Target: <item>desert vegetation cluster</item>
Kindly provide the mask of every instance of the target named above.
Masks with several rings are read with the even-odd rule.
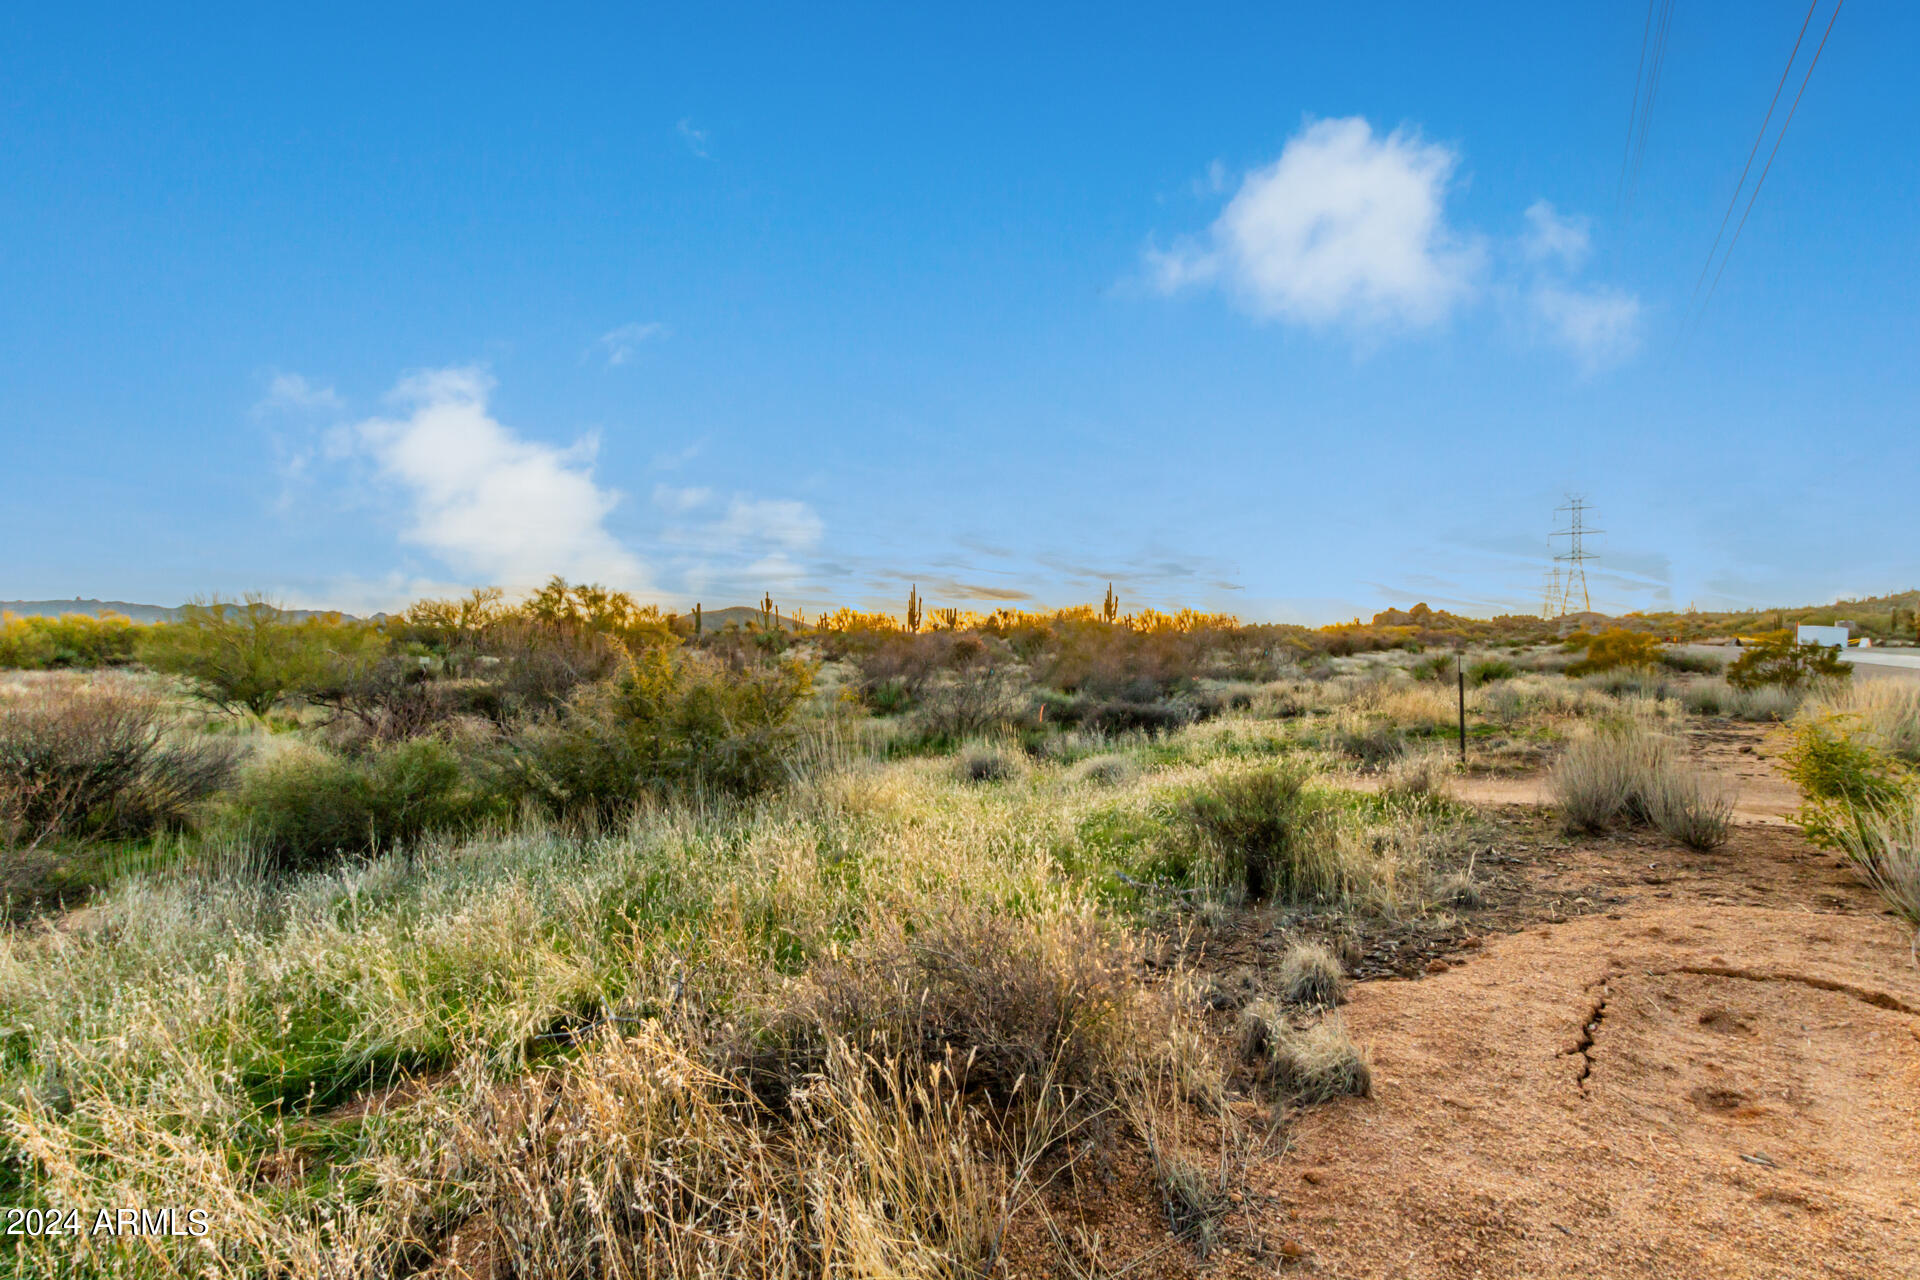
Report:
[[[1476,772],[1546,769],[1569,831],[1646,827],[1699,850],[1726,840],[1734,798],[1689,764],[1678,730],[1702,716],[1778,725],[1807,804],[1798,818],[1920,929],[1920,685],[1849,683],[1844,669],[1773,634],[1735,651],[1671,645],[1641,627],[1559,636],[1535,618],[1503,627],[1419,611],[1319,631],[1101,608],[1032,613],[835,614],[794,626],[767,602],[748,626],[664,614],[616,592],[556,581],[520,604],[486,591],[372,622],[288,615],[263,601],[201,605],[147,628],[104,619],[10,619],[1,628],[0,813],[10,925],[0,941],[0,1200],[40,1208],[164,1204],[208,1210],[211,1236],[24,1238],[6,1266],[18,1275],[375,1276],[414,1274],[477,1250],[515,1276],[972,1276],[1021,1257],[1085,1256],[1060,1207],[1123,1145],[1144,1153],[1172,1246],[1204,1255],[1233,1211],[1234,1153],[1283,1140],[1289,1110],[1370,1091],[1373,1073],[1339,1011],[1367,922],[1439,928],[1481,903],[1472,807],[1456,798],[1461,741]],[[1271,984],[1237,991],[1191,964],[1193,937],[1253,907],[1294,929]]]

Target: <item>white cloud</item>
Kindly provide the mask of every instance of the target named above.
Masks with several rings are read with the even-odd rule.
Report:
[[[1548,337],[1574,355],[1586,372],[1591,373],[1621,363],[1639,350],[1642,307],[1637,295],[1606,287],[1586,289],[1550,281],[1537,283],[1530,293],[1531,310]]]
[[[628,363],[642,344],[671,336],[672,330],[668,325],[658,322],[632,322],[617,327],[600,336],[583,356],[583,360],[597,351],[604,353],[606,367],[614,367]]]
[[[655,486],[653,497],[655,505],[672,514],[685,514],[707,504],[712,499],[712,490],[701,487],[677,487],[662,483]]]
[[[261,414],[278,411],[336,411],[344,407],[344,403],[333,387],[315,384],[300,374],[282,372],[274,375],[265,394],[254,406],[255,414]]]
[[[786,499],[752,499],[736,495],[730,502],[725,514],[712,531],[725,546],[772,545],[784,550],[799,551],[810,549],[819,542],[823,532],[823,523],[809,505],[801,501]]]
[[[684,519],[718,506],[713,492],[704,488],[678,488],[662,484],[654,489],[654,504],[678,520],[665,530],[666,541],[687,548],[689,557],[678,567],[687,588],[697,594],[709,590],[756,593],[769,588],[795,589],[806,576],[800,559],[817,548],[824,534],[823,521],[807,503],[789,499],[761,499],[735,493],[722,507],[699,519]]]
[[[1447,224],[1444,205],[1459,156],[1404,129],[1378,137],[1365,119],[1349,118],[1311,122],[1289,140],[1277,160],[1248,174],[1203,241],[1148,254],[1148,269],[1166,293],[1195,284],[1217,284],[1257,315],[1315,327],[1342,325],[1358,329],[1431,326],[1446,320],[1455,305],[1471,294],[1480,267],[1481,253]]]
[[[1563,217],[1548,200],[1535,201],[1525,212],[1528,227],[1522,238],[1522,248],[1527,260],[1536,263],[1556,261],[1567,270],[1578,270],[1584,263],[1590,251],[1590,221],[1583,217]]]
[[[412,507],[403,538],[426,549],[461,574],[512,588],[534,585],[553,574],[631,589],[646,587],[646,568],[611,535],[604,523],[621,496],[596,484],[591,473],[596,444],[590,437],[565,450],[525,439],[490,415],[487,402],[494,382],[482,369],[457,367],[419,372],[403,379],[388,399],[408,410],[405,417],[367,419],[351,429],[353,449],[371,458],[381,477],[407,491]]]
[[[683,118],[676,123],[676,131],[690,151],[696,156],[702,158],[709,158],[708,145],[709,133],[694,126],[689,118]]]

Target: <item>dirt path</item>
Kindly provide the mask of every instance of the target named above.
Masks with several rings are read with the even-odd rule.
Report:
[[[1690,903],[1610,913],[1489,942],[1470,962],[1423,981],[1363,984],[1346,1012],[1350,1031],[1373,1051],[1377,1096],[1306,1113],[1296,1121],[1291,1159],[1261,1171],[1328,1274],[1343,1276],[1648,1276],[1888,1277],[1920,1275],[1920,977],[1908,963],[1905,939],[1891,921],[1874,915]]]
[[[1376,1093],[1297,1115],[1288,1156],[1252,1167],[1252,1190],[1283,1206],[1274,1227],[1312,1250],[1306,1266],[1339,1277],[1920,1277],[1920,973],[1909,959],[1908,934],[1841,866],[1782,825],[1798,798],[1773,768],[1763,732],[1741,725],[1690,734],[1691,754],[1742,787],[1741,821],[1725,848],[1694,854],[1648,833],[1533,847],[1525,871],[1540,895],[1584,904],[1596,913],[1486,939],[1441,973],[1358,985],[1345,1015],[1350,1032],[1373,1053]],[[1509,800],[1538,779],[1469,779],[1469,798]],[[1515,808],[1504,816],[1514,831],[1545,831],[1543,816]]]

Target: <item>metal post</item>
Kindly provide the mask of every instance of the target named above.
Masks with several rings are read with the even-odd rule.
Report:
[[[1457,654],[1458,708],[1459,750],[1461,764],[1465,765],[1467,757],[1465,699],[1464,654]]]

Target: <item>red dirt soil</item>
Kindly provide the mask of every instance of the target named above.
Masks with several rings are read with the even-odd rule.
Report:
[[[1689,734],[1691,756],[1742,789],[1739,824],[1723,849],[1698,854],[1646,833],[1569,844],[1528,868],[1536,888],[1547,896],[1585,890],[1616,909],[1493,938],[1426,978],[1356,986],[1345,1020],[1375,1064],[1375,1093],[1295,1116],[1288,1156],[1251,1167],[1250,1185],[1286,1206],[1271,1232],[1306,1244],[1313,1270],[1336,1277],[1920,1277],[1920,975],[1909,954],[1910,933],[1839,864],[1783,824],[1799,797],[1773,768],[1765,731],[1725,725]]]

